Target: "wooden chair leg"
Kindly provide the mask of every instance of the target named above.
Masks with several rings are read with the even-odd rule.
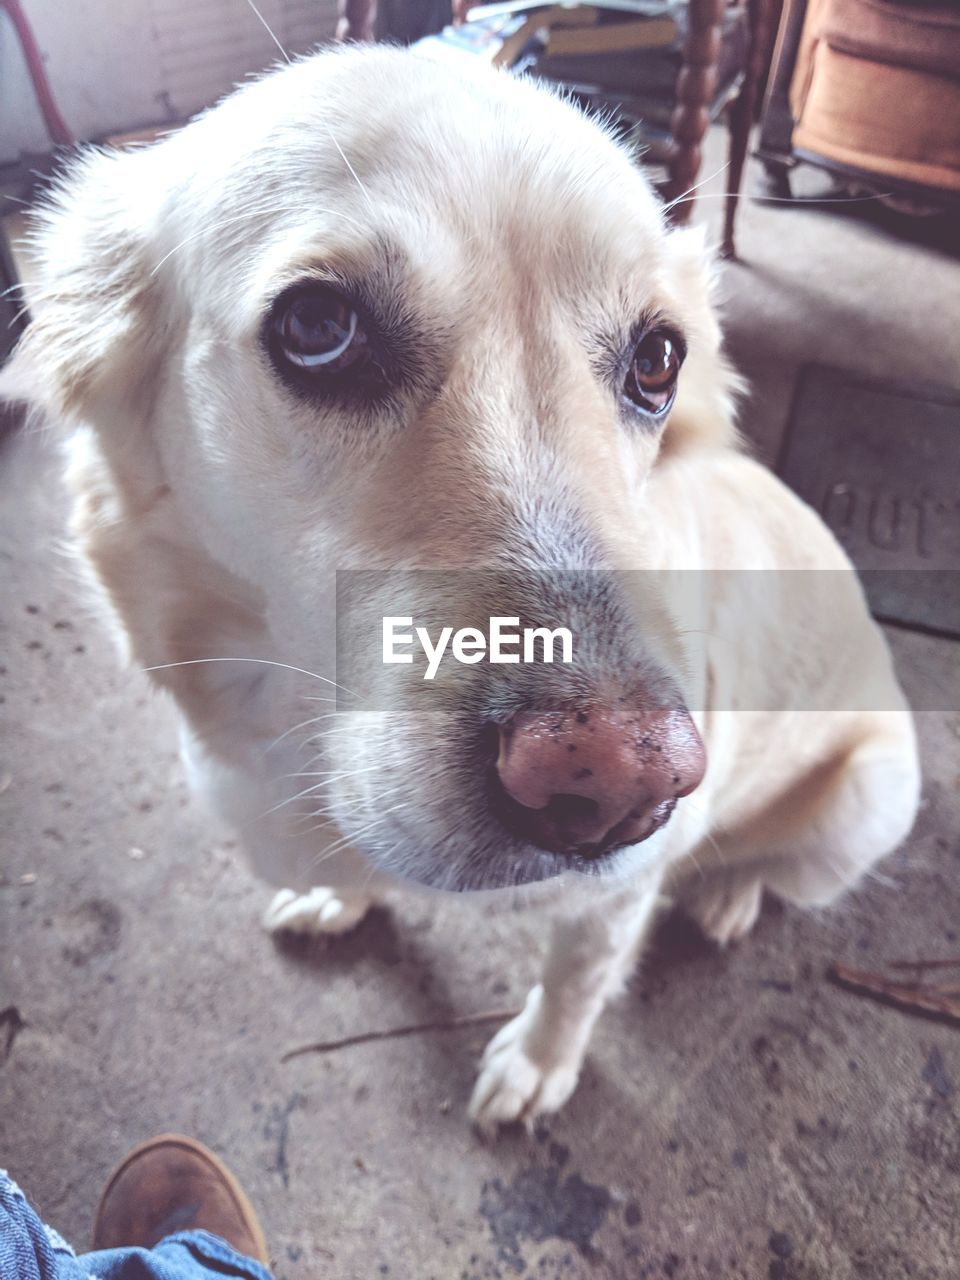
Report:
[[[737,211],[751,129],[755,118],[760,83],[765,71],[771,40],[772,0],[748,0],[750,38],[743,82],[739,93],[730,109],[730,138],[723,234],[721,252],[724,258],[732,259],[736,256],[734,234]]]
[[[682,224],[689,220],[693,201],[687,197],[695,185],[702,164],[702,142],[709,123],[709,106],[716,89],[716,71],[721,45],[720,25],[725,7],[725,0],[690,0],[688,12],[688,29],[683,52],[683,65],[677,80],[676,96],[677,102],[671,121],[672,143],[668,166],[669,176],[663,192],[667,201],[680,201],[669,210],[673,223]]]
[[[377,12],[377,0],[338,0],[338,20],[336,28],[336,39],[341,42],[354,41],[372,41],[374,37],[374,29]]]
[[[31,26],[27,19],[19,0],[0,0],[0,10],[7,13],[20,43],[31,81],[49,136],[56,145],[71,146],[75,141],[57,106],[46,72],[44,61]]]

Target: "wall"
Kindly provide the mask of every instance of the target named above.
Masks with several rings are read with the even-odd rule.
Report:
[[[271,64],[281,55],[246,0],[21,0],[38,41],[61,112],[74,135],[85,140],[142,126],[183,119],[216,100],[240,79]],[[14,32],[5,14],[0,11],[0,163],[16,160],[22,152],[47,152],[49,144]],[[302,52],[334,34],[336,0],[256,0],[257,6],[289,54]]]

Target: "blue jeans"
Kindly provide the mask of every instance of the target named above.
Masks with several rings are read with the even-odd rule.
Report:
[[[44,1225],[26,1201],[22,1192],[4,1171],[0,1169],[0,1280],[210,1280],[214,1278],[233,1277],[239,1280],[272,1280],[268,1271],[257,1261],[239,1254],[220,1238],[203,1231],[187,1231],[168,1236],[151,1249],[119,1248],[77,1256],[55,1230]]]

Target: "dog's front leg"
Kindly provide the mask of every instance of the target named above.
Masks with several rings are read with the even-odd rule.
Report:
[[[470,1104],[470,1116],[481,1129],[490,1130],[503,1123],[521,1120],[529,1124],[537,1115],[557,1111],[574,1091],[594,1024],[607,1003],[623,986],[654,914],[659,896],[660,876],[592,903],[588,909],[556,921],[542,981],[530,991],[523,1011],[500,1030],[487,1047]]]

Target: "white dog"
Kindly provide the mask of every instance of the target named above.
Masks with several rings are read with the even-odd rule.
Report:
[[[536,84],[465,64],[459,72],[396,49],[352,49],[318,54],[246,86],[175,135],[140,151],[85,155],[72,168],[36,228],[40,284],[17,364],[48,416],[69,422],[74,531],[109,596],[133,655],[174,698],[183,717],[185,758],[197,784],[246,835],[257,871],[283,889],[267,914],[272,927],[337,932],[356,924],[383,885],[399,880],[449,890],[483,890],[550,881],[559,918],[543,981],[488,1048],[470,1109],[484,1127],[557,1109],[573,1091],[594,1020],[624,978],[658,902],[676,895],[719,943],[742,936],[754,924],[764,888],[796,904],[826,904],[907,835],[920,786],[912,721],[853,572],[821,520],[737,448],[732,419],[734,380],[721,356],[699,235],[670,231],[645,179],[611,135]],[[573,663],[472,666],[413,707],[409,681],[387,706],[368,692],[337,690],[335,570],[444,570],[406,576],[414,613],[442,620],[503,615],[567,622],[578,641]],[[361,589],[347,631],[349,652],[381,597]]]

